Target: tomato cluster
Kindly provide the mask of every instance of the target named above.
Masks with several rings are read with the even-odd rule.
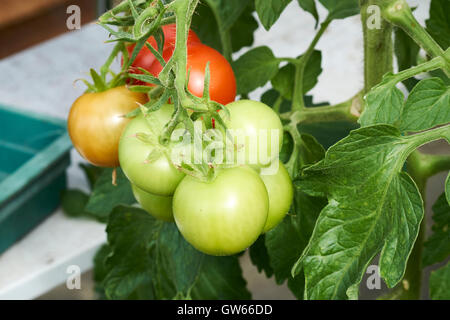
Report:
[[[157,158],[147,162],[158,147],[159,136],[173,111],[173,106],[169,104],[163,106],[160,110],[136,117],[127,126],[120,141],[119,156],[122,169],[133,185],[136,198],[143,208],[155,217],[167,221],[174,220],[185,239],[200,251],[213,255],[230,255],[245,250],[257,239],[260,234],[269,231],[281,221],[289,210],[293,197],[292,183],[285,167],[278,159],[283,133],[282,124],[277,114],[263,103],[247,100],[240,100],[227,105],[231,115],[226,121],[227,127],[242,133],[245,137],[241,148],[243,163],[238,164],[237,159],[231,159],[236,165],[229,167],[217,167],[215,177],[210,180],[202,180],[189,175],[185,175],[174,166],[169,153],[160,152]],[[259,139],[262,130],[274,131],[277,141]],[[270,163],[264,163],[256,156],[254,164],[250,161],[255,155],[263,155],[271,152]],[[276,170],[269,174],[263,175],[262,170],[275,163]],[[249,145],[253,138],[257,143],[256,147]]]
[[[187,174],[170,156],[176,142],[162,145],[159,138],[174,112],[174,105],[166,104],[156,111],[140,114],[131,120],[124,116],[141,104],[148,102],[147,95],[130,91],[127,87],[119,87],[100,92],[83,94],[73,105],[68,120],[69,132],[75,147],[87,160],[97,166],[110,167],[120,166],[131,183],[135,198],[145,210],[158,219],[175,223],[186,240],[199,250],[212,255],[231,255],[245,250],[263,233],[275,227],[284,217],[289,210],[293,197],[293,186],[285,167],[278,159],[283,137],[283,127],[277,114],[263,103],[247,100],[235,101],[236,83],[231,67],[225,58],[215,50],[201,43],[195,33],[190,30],[188,38],[187,56],[188,90],[199,97],[203,95],[205,71],[208,61],[210,72],[210,99],[225,105],[229,113],[218,111],[213,117],[221,118],[227,129],[231,131],[233,153],[224,157],[227,165],[214,165],[214,175],[202,178]],[[157,77],[163,67],[149,49],[145,46],[138,54],[129,72],[140,72],[140,67]],[[175,25],[163,26],[164,38],[163,58],[168,62],[175,49]],[[147,42],[156,49],[157,45],[154,38],[150,37]],[[263,174],[270,167],[276,168],[269,174]],[[135,47],[131,45],[127,48],[130,54]]]

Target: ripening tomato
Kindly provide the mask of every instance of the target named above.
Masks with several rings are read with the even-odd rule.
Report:
[[[151,51],[145,45],[139,52],[136,58],[131,65],[132,71],[137,74],[143,73],[137,69],[142,68],[146,70],[150,70],[154,62],[157,61],[155,57]],[[176,37],[176,24],[170,24],[162,26],[162,30],[164,34],[164,48],[163,52],[168,48],[172,50],[172,53],[175,45]],[[188,36],[188,43],[201,43],[200,40],[194,31],[190,30]],[[155,39],[152,35],[147,41],[152,47],[158,50],[158,46]],[[129,53],[130,58],[136,45],[134,44],[127,47],[128,55]],[[133,80],[133,83],[142,85],[145,84],[137,80]]]
[[[92,164],[102,167],[119,167],[118,148],[120,137],[124,128],[130,120],[124,116],[138,107],[138,103],[144,104],[149,100],[145,94],[128,91],[130,90],[123,86],[96,93],[87,93],[78,98],[73,104],[70,111],[68,119],[68,131],[74,146],[81,155]]]
[[[161,152],[158,157],[152,158],[153,151],[156,149],[159,137],[165,125],[169,121],[174,110],[173,105],[165,104],[159,110],[149,113],[147,117],[140,115],[131,121],[124,130],[119,145],[119,156],[121,168],[129,180],[140,188],[149,193],[161,196],[172,196],[177,186],[184,176],[184,174],[172,165],[170,160],[165,153]],[[143,134],[148,137],[148,142],[139,138],[137,134]]]
[[[274,174],[260,175],[267,189],[269,200],[269,208],[268,217],[263,231],[264,233],[272,229],[281,222],[289,210],[293,200],[293,185],[287,170],[281,161],[278,161],[278,170]]]
[[[247,167],[236,167],[220,170],[211,182],[202,181],[192,176],[186,176],[176,189],[173,199],[173,211],[176,224],[184,238],[197,249],[207,254],[214,255],[230,255],[238,253],[251,246],[261,233],[266,223],[269,206],[268,194],[264,183],[255,171]]]
[[[188,88],[191,93],[198,97],[202,97],[204,88],[205,70],[207,64],[209,61],[210,79],[210,86],[209,91],[211,100],[218,102],[225,105],[234,101],[236,96],[236,80],[231,66],[227,60],[216,50],[206,45],[195,43],[188,43],[187,69],[189,72],[189,77]],[[158,76],[162,69],[161,64],[156,59],[148,71],[155,76]],[[172,57],[174,51],[174,47],[169,47],[164,50],[163,55],[164,60],[167,61]]]
[[[142,207],[146,211],[151,215],[157,219],[162,220],[168,222],[173,222],[174,220],[172,210],[172,196],[160,196],[149,193],[145,191],[133,184],[131,184],[133,193],[137,201]]]

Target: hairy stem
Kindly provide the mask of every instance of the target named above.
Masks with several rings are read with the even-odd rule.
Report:
[[[280,118],[284,120],[289,120],[296,125],[299,124],[323,122],[331,122],[344,120],[345,121],[356,122],[359,116],[359,112],[363,103],[363,97],[361,93],[358,93],[357,95],[346,101],[336,105],[316,107],[306,107],[299,111],[286,112],[281,114]]]
[[[379,25],[374,24],[372,20],[374,12],[370,11],[369,9],[380,7],[382,0],[361,0],[361,15],[364,40],[364,71],[365,75],[364,88],[364,92],[367,93],[370,89],[381,81],[384,74],[393,70],[393,57],[392,34],[392,25],[382,18]]]
[[[425,154],[417,150],[410,155],[409,161],[413,163],[415,171],[419,172],[418,176],[419,175],[425,179],[427,179],[441,172],[450,171],[450,155],[443,155]]]
[[[187,81],[187,76],[186,72],[187,68],[187,46],[188,32],[192,17],[199,0],[176,0],[170,4],[170,9],[172,9],[176,17],[176,36],[175,49],[172,57],[161,73],[160,77],[173,66],[175,75],[175,79],[174,83],[177,97],[173,96],[175,111],[169,123],[164,129],[159,140],[164,144],[168,143],[171,135],[176,126],[180,122],[182,117],[187,111],[180,109],[193,104],[191,100],[187,95],[185,90]]]
[[[304,54],[295,61],[295,67],[296,67],[294,84],[293,99],[292,109],[294,110],[301,111],[304,107],[304,92],[303,84],[304,72],[307,64],[312,54],[317,43],[329,25],[331,20],[327,18],[321,25],[310,45]]]
[[[383,0],[383,7],[382,14],[385,19],[391,23],[401,28],[419,45],[432,57],[441,56],[445,53],[443,50],[437,43],[427,32],[414,17],[409,6],[405,0]]]
[[[445,67],[445,62],[443,57],[439,56],[438,56],[429,61],[423,63],[404,70],[394,75],[397,82],[400,82],[407,79],[422,73],[427,72],[441,68]]]

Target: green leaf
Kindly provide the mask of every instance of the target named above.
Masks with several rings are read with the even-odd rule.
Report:
[[[129,205],[136,202],[132,192],[130,183],[120,168],[116,168],[116,185],[113,185],[112,178],[113,169],[108,168],[103,170],[101,175],[96,182],[94,188],[87,204],[85,210],[103,220],[107,219],[111,211],[117,206],[122,204],[125,205]]]
[[[255,0],[255,8],[259,18],[265,29],[269,30],[273,24],[277,21],[283,11],[286,7],[292,0]]]
[[[413,66],[417,65],[417,59],[420,48],[414,40],[400,28],[395,28],[395,40],[394,44],[395,54],[397,58],[398,65],[399,71],[405,70]],[[409,91],[417,84],[418,80],[414,78],[409,78],[403,82]]]
[[[274,56],[270,48],[264,46],[253,49],[247,52],[232,64],[236,77],[238,94],[246,94],[264,85],[275,76],[278,71],[279,60]]]
[[[356,123],[348,121],[332,121],[334,122],[329,122],[305,123],[300,125],[299,128],[300,133],[305,134],[309,134],[315,137],[320,144],[326,149],[327,149],[334,144],[348,135],[350,131],[359,128],[359,125]]]
[[[325,151],[321,144],[312,136],[308,134],[302,133],[298,142],[297,148],[291,157],[297,157],[292,159],[290,158],[288,163],[286,165],[288,171],[293,179],[294,179],[301,173],[301,169],[320,160],[324,157]],[[297,128],[298,131],[298,125]]]
[[[411,92],[405,103],[400,121],[400,129],[403,131],[419,131],[431,128],[441,124],[450,123],[450,86],[446,86],[442,80],[438,78],[429,78],[420,81]]]
[[[450,254],[450,206],[444,193],[443,193],[433,206],[433,217],[434,223],[432,227],[433,233],[424,244],[423,263],[425,266],[444,261]]]
[[[308,134],[301,134],[300,155],[299,160],[301,167],[313,164],[323,159],[325,155],[325,151],[321,144],[312,136]]]
[[[432,0],[430,7],[430,18],[426,22],[426,26],[427,30],[430,34],[438,43],[445,51],[450,45],[450,36],[449,38],[450,30],[450,15],[448,14],[450,11],[450,1],[446,0]]]
[[[121,206],[114,209],[110,216],[107,228],[108,240],[112,253],[108,258],[106,264],[110,271],[108,273],[103,282],[106,296],[111,299],[122,299],[127,297],[142,285],[151,286],[157,299],[173,299],[178,293],[186,294],[194,282],[201,265],[203,255],[197,251],[185,241],[173,223],[165,223],[157,220],[141,209]]]
[[[89,185],[91,189],[94,187],[95,183],[100,176],[102,172],[105,169],[89,164],[80,163],[79,166],[84,172],[88,180]]]
[[[220,32],[228,31],[233,25],[249,4],[249,0],[202,0],[207,3],[212,10],[217,20]]]
[[[282,148],[279,155],[279,159],[284,163],[288,162],[291,156],[294,149],[294,142],[292,137],[289,133],[285,131],[283,135],[283,143]]]
[[[202,266],[201,272],[195,285],[191,291],[191,296],[193,299],[210,300],[214,299],[225,300],[247,300],[251,299],[251,295],[246,286],[246,282],[242,276],[242,271],[240,267],[238,258],[236,256],[224,257],[205,256]]]
[[[196,12],[193,17],[191,27],[198,35],[202,42],[223,53],[221,37],[227,38],[228,34],[231,38],[231,44],[233,52],[235,52],[246,46],[250,46],[253,42],[253,33],[258,28],[258,24],[252,14],[253,10],[250,4],[249,0],[206,0],[205,3],[200,3],[197,7]]]
[[[445,192],[447,201],[450,205],[450,173],[447,177],[445,187]]]
[[[106,296],[110,299],[165,299],[184,298],[207,299],[250,299],[250,294],[247,289],[237,257],[215,257],[202,254],[185,241],[174,223],[168,223],[157,220],[140,208],[120,206],[115,208],[111,214],[107,228],[110,253],[100,255],[104,261],[106,256],[106,264],[98,266],[99,279],[104,278],[101,284],[104,289]]]
[[[318,24],[319,18],[316,6],[315,0],[298,0],[298,2],[302,9],[312,14],[314,18],[316,21],[316,25]]]
[[[307,248],[292,271],[296,274],[303,267],[306,279],[305,295],[309,299],[338,299],[355,298],[357,292],[356,287],[360,282],[367,266],[375,255],[381,251],[380,264],[380,273],[389,287],[394,287],[403,276],[408,258],[418,233],[423,214],[423,203],[417,187],[407,173],[401,171],[405,160],[411,151],[423,143],[424,135],[404,137],[399,130],[391,126],[379,125],[352,131],[349,136],[331,147],[322,161],[304,170],[303,176],[295,182],[297,187],[304,192],[314,196],[327,196],[328,204],[321,212]],[[434,140],[431,134],[426,137]]]
[[[432,272],[430,276],[430,293],[431,299],[436,300],[450,300],[450,262],[443,267],[439,269]]]
[[[270,264],[270,260],[269,255],[267,249],[265,245],[265,234],[261,235],[249,249],[249,254],[252,262],[257,268],[259,272],[264,271],[267,277],[270,278],[274,273],[274,272]]]
[[[343,19],[347,17],[355,15],[359,13],[359,4],[358,0],[319,0],[322,5],[329,10],[328,19]]]
[[[296,189],[292,215],[287,216],[278,226],[266,233],[266,244],[270,259],[271,265],[274,271],[275,277],[278,284],[283,283],[286,279],[291,278],[291,271],[294,264],[305,248],[312,233],[317,218],[321,210],[326,204],[326,200],[322,198],[317,198],[311,197]]]
[[[85,211],[85,207],[88,201],[89,197],[88,195],[80,190],[74,189],[76,190],[64,190],[62,194],[61,201],[61,205],[63,210],[65,214],[71,217],[85,217],[90,215]]]
[[[365,97],[365,108],[358,121],[362,127],[365,127],[376,124],[395,124],[401,115],[404,98],[403,94],[396,86],[397,80],[391,72],[383,76],[381,83],[371,89]]]
[[[305,278],[303,272],[302,272],[294,278],[290,277],[288,279],[287,283],[288,287],[290,290],[298,300],[303,300],[304,298]]]
[[[258,23],[253,14],[254,9],[250,6],[248,6],[241,15],[236,21],[233,25],[230,30],[232,49],[233,53],[238,51],[244,47],[250,46],[254,43],[254,38],[253,34],[258,28]]]
[[[94,258],[93,278],[95,282],[95,290],[98,295],[100,299],[106,299],[104,289],[102,284],[109,271],[106,265],[106,260],[111,253],[111,248],[105,244],[98,250]]]
[[[285,99],[292,100],[293,93],[295,81],[295,66],[292,64],[288,64],[281,68],[271,82],[274,89],[280,92]],[[322,56],[320,51],[315,50],[312,54],[305,68],[303,79],[303,94],[305,94],[311,90],[317,84],[319,75],[321,74],[322,70],[321,66]]]
[[[445,74],[443,70],[439,69],[437,69],[429,72],[430,76],[435,77],[437,77],[441,79],[446,85],[450,85],[450,78]]]
[[[291,110],[291,106],[292,102],[281,97],[279,92],[273,89],[269,89],[269,90],[262,94],[261,97],[261,102],[262,102],[273,108],[279,97],[282,100],[280,106],[280,113],[282,112],[286,112]],[[283,145],[284,147],[284,142]]]

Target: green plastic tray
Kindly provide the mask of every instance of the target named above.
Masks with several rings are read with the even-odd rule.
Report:
[[[60,205],[60,193],[66,186],[66,176],[65,172],[70,163],[70,150],[72,145],[66,129],[65,121],[31,113],[17,110],[0,105],[0,254],[42,221]]]

